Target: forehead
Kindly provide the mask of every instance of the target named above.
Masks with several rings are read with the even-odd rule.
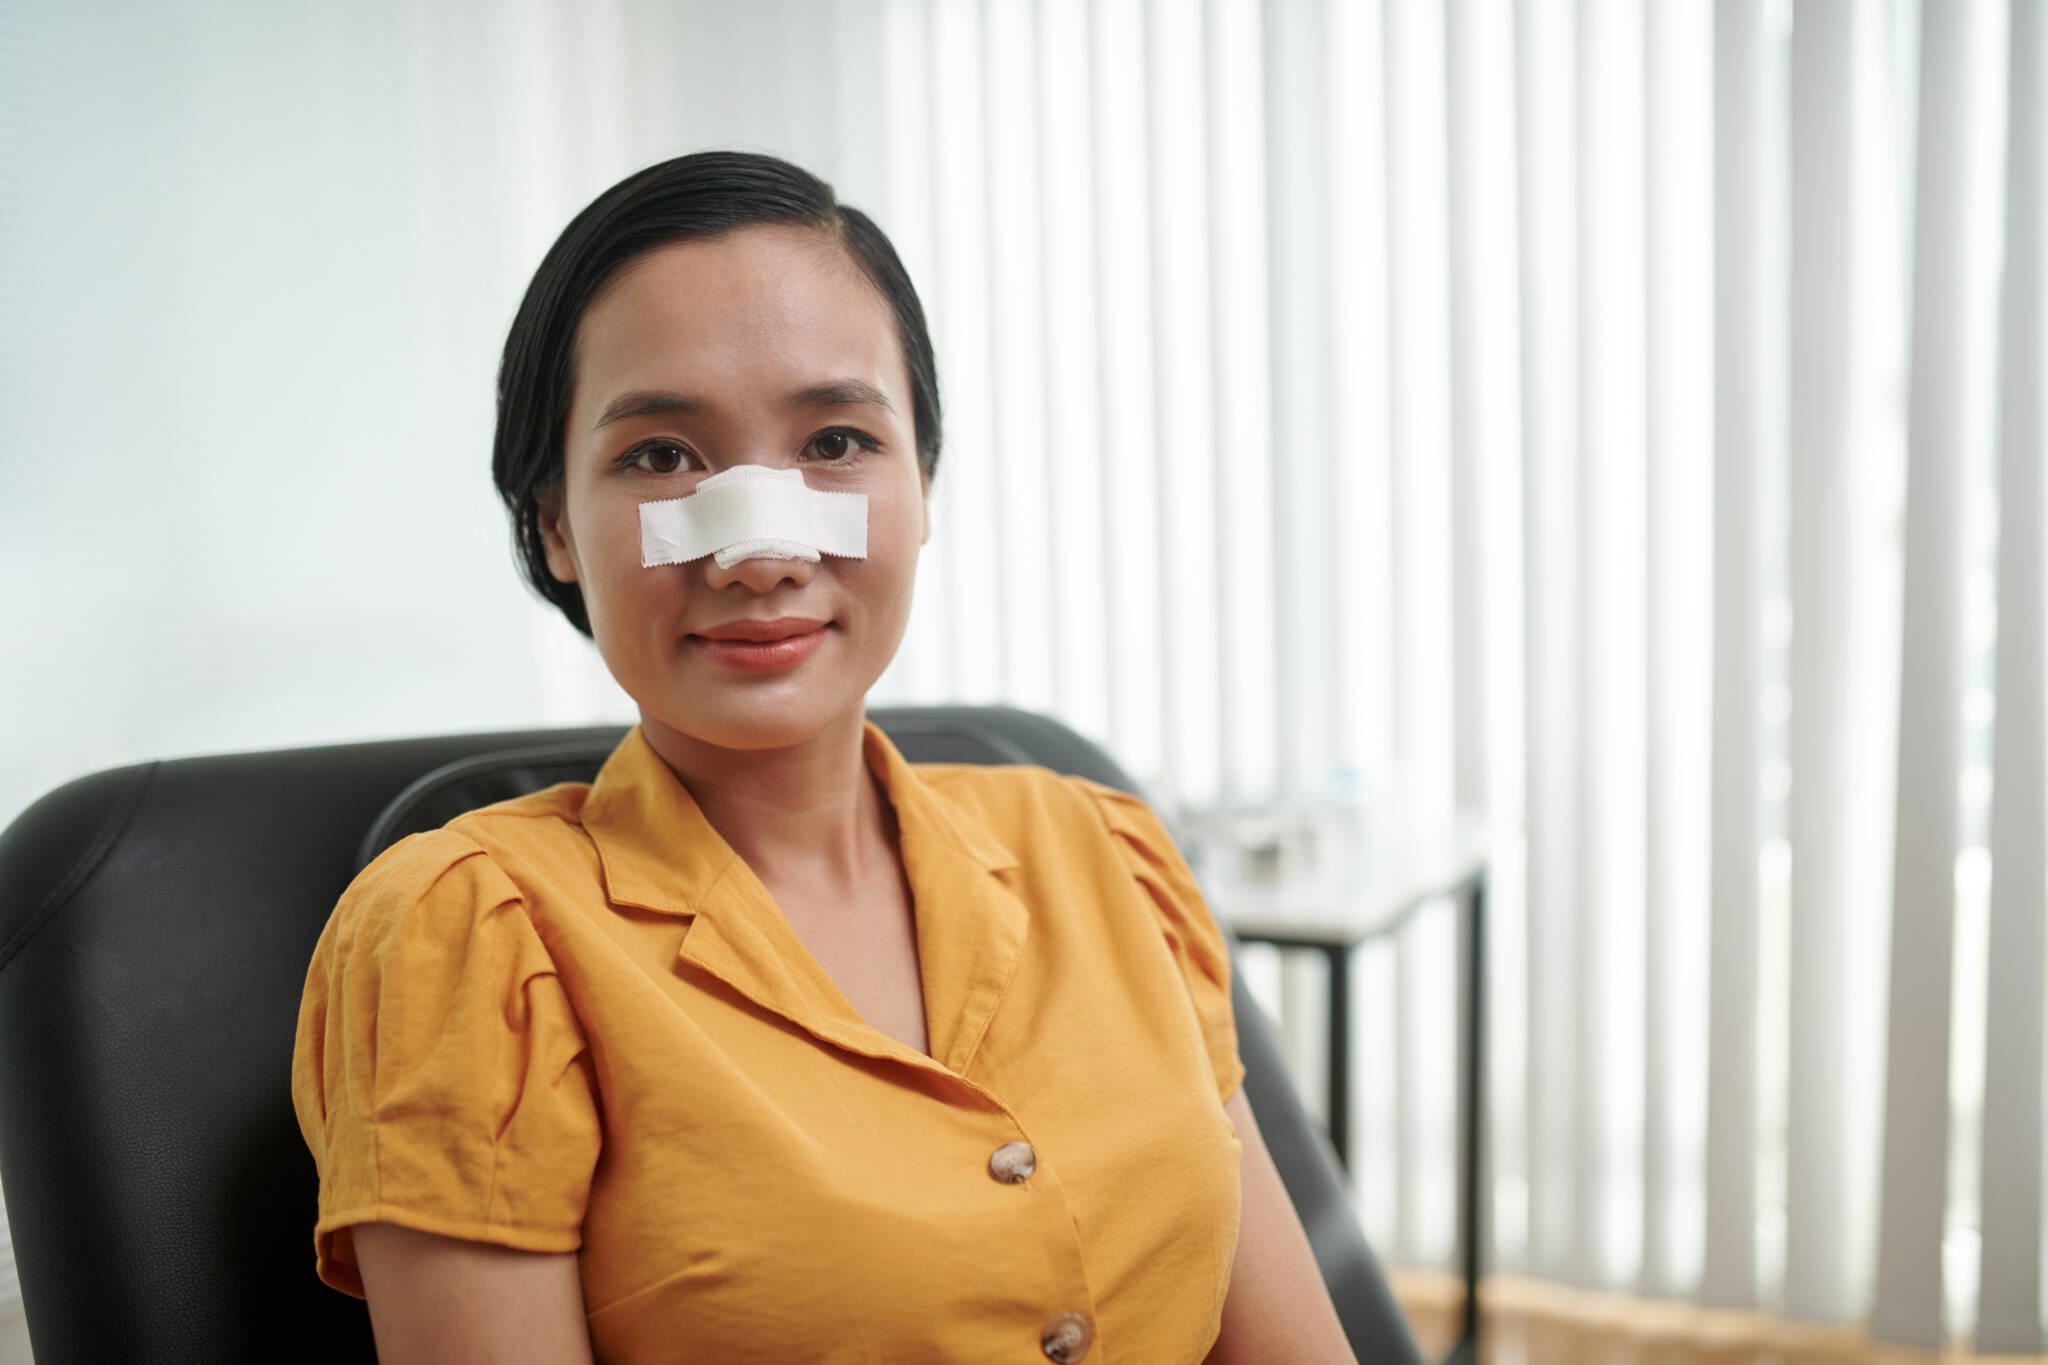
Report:
[[[577,335],[577,382],[572,414],[595,412],[615,394],[638,389],[675,388],[713,400],[761,395],[776,398],[824,378],[863,378],[881,388],[908,413],[907,382],[893,312],[844,247],[814,229],[780,226],[749,227],[717,237],[671,244],[648,252],[625,266],[586,311]]]

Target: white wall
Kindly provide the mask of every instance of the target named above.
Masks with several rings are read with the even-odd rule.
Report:
[[[454,145],[428,107],[446,87],[489,98],[459,70],[431,70],[404,5],[325,6],[322,14],[253,6],[137,6],[35,6],[14,43],[8,158],[0,423],[0,565],[15,588],[1,605],[0,820],[63,777],[140,757],[534,721],[552,714],[541,654],[554,628],[518,586],[487,476],[494,347],[537,251],[521,205],[507,205],[503,166],[438,164]],[[592,186],[622,167],[590,164]]]
[[[706,146],[739,145],[791,155],[832,178],[854,203],[884,127],[869,61],[885,12],[875,5],[513,4],[473,7],[377,0],[318,6],[53,0],[0,5],[0,579],[0,827],[44,791],[78,774],[147,758],[413,734],[628,718],[629,710],[583,641],[521,586],[489,473],[495,359],[522,289],[554,233],[599,190],[644,163]],[[11,1261],[0,1256],[0,1365],[18,1327]]]

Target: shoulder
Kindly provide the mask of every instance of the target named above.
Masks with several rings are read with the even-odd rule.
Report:
[[[560,783],[529,794],[483,806],[453,818],[439,832],[457,835],[504,863],[516,862],[526,853],[542,854],[564,846],[580,846],[587,841],[581,816],[592,785],[588,783]]]
[[[491,880],[498,871],[484,847],[466,833],[451,826],[410,835],[387,848],[359,872],[342,895],[336,914],[372,914],[377,908],[432,898],[449,889],[474,887],[478,882]]]
[[[391,908],[407,901],[464,901],[497,904],[526,895],[536,883],[573,865],[594,876],[594,863],[581,815],[589,784],[558,785],[462,813],[439,828],[411,835],[390,846],[360,872],[342,899],[337,914],[363,903]]]
[[[998,832],[1029,824],[1063,824],[1099,835],[1115,833],[1121,823],[1157,821],[1144,801],[1137,796],[1086,778],[1061,773],[1038,765],[920,764],[914,767],[926,785],[953,805],[976,816]]]
[[[460,814],[439,828],[413,834],[391,845],[361,870],[340,898],[330,925],[331,938],[383,934],[403,929],[410,935],[459,932],[462,922],[484,919],[490,912],[528,900],[535,870],[558,868],[570,861],[588,861],[588,839],[579,820],[589,784],[558,785]]]
[[[515,862],[521,848],[581,836],[580,814],[590,784],[566,783],[462,813],[440,827],[407,836],[390,845],[360,871],[348,890],[350,895],[369,890],[410,886],[424,890],[453,873],[459,876],[486,875],[486,865]]]
[[[1180,872],[1183,862],[1171,835],[1150,804],[1135,794],[1083,777],[1064,774],[1039,766],[943,765],[919,765],[918,772],[928,786],[960,814],[976,822],[1021,854],[1088,847],[1098,850],[1106,864],[1118,864],[1139,875],[1166,869]]]

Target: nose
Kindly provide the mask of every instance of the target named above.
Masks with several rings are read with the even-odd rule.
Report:
[[[743,559],[722,570],[719,566],[715,556],[707,556],[703,561],[707,584],[716,591],[738,584],[764,596],[785,582],[799,589],[810,583],[816,564],[802,559],[758,557]]]

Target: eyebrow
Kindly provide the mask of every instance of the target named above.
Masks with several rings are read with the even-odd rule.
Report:
[[[792,408],[817,408],[864,405],[875,406],[893,414],[894,408],[884,393],[873,385],[859,379],[837,379],[804,388],[790,395],[784,406]],[[599,429],[612,423],[638,417],[698,412],[709,406],[703,400],[668,391],[636,391],[622,395],[609,403],[592,428]]]
[[[792,395],[786,405],[792,407],[877,406],[888,412],[894,413],[893,406],[884,393],[873,385],[859,379],[839,379],[808,387]]]

